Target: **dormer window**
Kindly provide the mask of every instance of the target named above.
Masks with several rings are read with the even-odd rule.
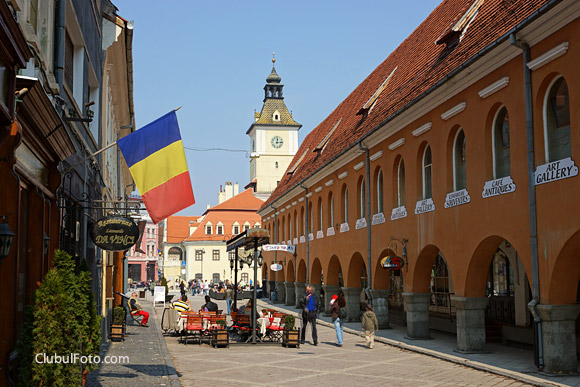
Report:
[[[475,0],[474,2],[468,10],[459,20],[455,25],[445,32],[437,39],[436,44],[446,44],[446,50],[449,51],[455,47],[463,38],[469,26],[476,16],[478,12],[484,1],[485,0]]]
[[[273,114],[273,121],[280,121],[281,117],[279,112],[277,109]]]
[[[306,155],[309,150],[309,148],[307,148],[305,152],[301,155],[297,162],[288,170],[287,174],[293,174]]]
[[[388,84],[393,75],[397,68],[396,66],[395,68],[383,82],[375,92],[357,113],[357,115],[363,115],[366,119],[366,117],[372,110],[377,101],[381,94]]]
[[[337,122],[336,122],[334,126],[332,128],[319,144],[313,151],[314,152],[318,152],[323,153],[324,149],[328,143],[332,135],[341,122],[342,118]]]

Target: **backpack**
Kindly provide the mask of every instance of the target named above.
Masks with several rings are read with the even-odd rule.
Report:
[[[339,320],[345,321],[347,318],[347,312],[346,307],[340,307],[339,310],[338,317],[341,319]]]

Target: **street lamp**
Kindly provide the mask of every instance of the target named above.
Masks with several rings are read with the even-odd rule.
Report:
[[[0,216],[3,218],[3,222],[0,226],[0,263],[9,255],[12,243],[14,238],[16,234],[12,232],[9,226],[6,221],[6,216]]]

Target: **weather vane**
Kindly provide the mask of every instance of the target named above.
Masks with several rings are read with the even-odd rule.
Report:
[[[276,61],[275,56],[275,52],[273,52],[272,64],[273,63],[274,65]]]

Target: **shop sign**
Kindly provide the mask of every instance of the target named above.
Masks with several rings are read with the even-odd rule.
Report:
[[[416,215],[433,211],[435,210],[435,206],[432,198],[428,198],[417,202],[416,204],[415,213]]]
[[[395,256],[387,256],[381,260],[381,265],[384,269],[393,270],[400,270],[401,268],[404,264],[404,262],[401,257]]]
[[[331,236],[335,235],[335,232],[334,227],[329,227],[327,230],[326,234],[327,236]]]
[[[538,166],[535,172],[535,185],[538,185],[575,176],[578,175],[578,167],[574,165],[574,161],[570,158],[566,158],[561,160]]]
[[[109,251],[124,251],[129,249],[135,244],[139,237],[139,228],[131,219],[119,216],[110,216],[99,219],[93,226],[90,234],[93,241],[99,248]]]
[[[366,218],[359,218],[361,219],[357,219],[355,229],[361,229],[367,227],[367,225]]]
[[[283,267],[281,264],[272,264],[270,268],[271,268],[271,270],[276,272],[277,271],[281,271]]]
[[[300,243],[304,243],[306,240],[305,241],[305,236],[303,235],[301,236],[300,237]]]
[[[384,215],[381,211],[381,213],[374,214],[372,220],[372,225],[375,225],[385,223],[386,220]]]
[[[319,239],[323,238],[324,236],[324,232],[322,230],[318,230],[317,233],[316,238]]]
[[[470,197],[467,190],[466,189],[462,189],[462,190],[457,191],[447,194],[446,197],[445,201],[444,208],[449,208],[469,203],[470,201]]]
[[[293,245],[273,244],[267,244],[262,246],[262,250],[265,251],[285,251],[290,253],[294,253],[295,251],[295,246]]]
[[[313,241],[314,239],[314,235],[313,233],[309,233],[308,235],[309,241]]]
[[[296,245],[298,244],[298,238],[295,237],[293,240],[293,244]]]
[[[501,195],[513,192],[516,190],[516,186],[510,176],[501,178],[485,182],[482,194],[482,198],[486,198],[494,196]]]
[[[407,217],[407,212],[405,206],[401,206],[393,209],[391,215],[391,221]]]
[[[347,222],[340,224],[340,231],[341,233],[346,232],[348,232],[350,230],[349,226]]]

